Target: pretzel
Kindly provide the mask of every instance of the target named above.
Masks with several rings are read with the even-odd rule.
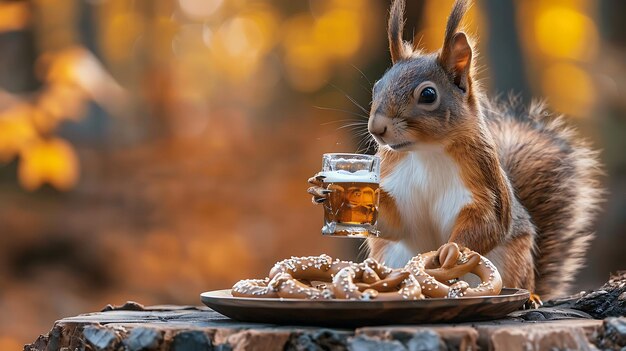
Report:
[[[271,270],[267,279],[249,279],[240,281],[234,285],[231,292],[233,296],[240,297],[273,298],[305,298],[309,299],[332,298],[332,292],[328,289],[318,289],[307,284],[307,282],[316,281],[330,282],[335,273],[347,266],[353,266],[360,271],[360,266],[352,262],[333,260],[330,256],[323,254],[319,256],[299,257],[292,257],[276,263]]]
[[[238,297],[247,297],[270,298],[275,298],[279,297],[276,289],[274,285],[270,286],[269,283],[270,281],[268,277],[264,279],[249,279],[241,280],[234,285],[231,292],[232,295]]]
[[[358,276],[352,267],[345,267],[336,274],[333,279],[333,291],[337,299],[362,300],[372,300],[372,299],[385,301],[392,300],[407,299],[412,300],[423,299],[419,283],[408,271],[399,271],[398,277],[402,278],[399,288],[388,292],[384,292],[371,288],[366,288],[361,291],[359,287],[354,283],[354,279]]]
[[[333,297],[331,292],[328,288],[320,289],[310,286],[295,279],[289,273],[280,273],[270,280],[269,278],[261,279],[250,279],[242,280],[236,283],[231,290],[231,294],[236,297],[273,298],[291,298],[314,299],[328,299]]]
[[[434,298],[455,298],[467,296],[483,296],[499,294],[502,287],[502,280],[494,265],[486,258],[466,248],[460,248],[456,243],[444,244],[438,251],[429,252],[413,257],[403,269],[392,269],[381,264],[371,257],[360,263],[346,261],[334,260],[328,255],[301,257],[293,257],[276,263],[271,270],[268,278],[241,280],[233,286],[232,295],[238,297],[316,299],[383,300],[415,300],[427,297]],[[453,281],[470,272],[476,275],[483,281],[476,287],[471,287],[464,281]]]
[[[349,261],[333,260],[330,256],[323,254],[319,256],[297,257],[292,257],[279,262],[274,265],[269,274],[270,279],[281,273],[287,273],[298,279],[310,281],[316,280],[321,281],[330,281],[334,275],[343,268],[349,266],[358,267],[357,270],[361,269],[360,265]]]
[[[373,299],[385,300],[422,298],[418,284],[409,272],[393,270],[370,258],[361,263],[355,263],[348,261],[333,260],[330,256],[324,254],[319,256],[299,257],[293,257],[279,262],[274,265],[266,279],[249,279],[238,282],[232,289],[232,296],[267,298],[271,297],[288,298],[324,299],[332,298]],[[338,286],[340,271],[342,279],[348,274],[351,278],[348,291],[345,287]],[[356,296],[348,297],[348,292],[357,291]],[[314,282],[317,286],[313,287]]]
[[[486,258],[467,248],[459,248],[457,244],[450,243],[443,246],[437,251],[432,251],[413,257],[407,264],[404,269],[410,271],[420,283],[422,289],[422,293],[428,297],[447,298],[498,295],[502,288],[502,279],[494,265]],[[441,283],[459,278],[468,273],[476,274],[482,281],[477,287],[471,288],[467,282],[459,281],[449,285]],[[442,264],[438,263],[441,252],[446,254],[446,261]],[[457,263],[452,267],[446,269],[441,266]]]
[[[273,278],[276,281],[277,293],[279,297],[284,298],[316,299],[330,299],[334,297],[332,291],[327,288],[320,289],[310,286],[295,279],[289,273],[280,273]]]

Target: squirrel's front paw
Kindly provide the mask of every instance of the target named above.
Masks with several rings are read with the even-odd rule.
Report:
[[[441,268],[445,268],[444,269],[453,267],[456,263],[460,256],[460,250],[459,246],[455,243],[446,243],[439,248],[437,252],[437,257],[438,257]]]
[[[530,297],[528,301],[524,304],[523,309],[535,309],[539,308],[544,305],[541,299],[540,296],[534,293],[530,293]]]
[[[318,204],[322,203],[327,200],[328,196],[333,190],[328,190],[322,187],[323,181],[325,177],[320,175],[316,175],[316,176],[309,178],[308,182],[314,186],[307,188],[307,192],[312,195],[312,201],[314,204]]]

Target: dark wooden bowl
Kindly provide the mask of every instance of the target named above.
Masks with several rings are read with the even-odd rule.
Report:
[[[328,300],[276,299],[248,298],[232,297],[230,289],[206,292],[201,294],[201,299],[204,304],[216,311],[238,321],[296,325],[310,325],[336,327],[356,327],[372,325],[407,324],[449,322],[462,322],[499,319],[520,308],[529,298],[529,291],[522,289],[503,288],[499,296],[465,297],[453,299],[435,298],[410,301],[362,301]]]

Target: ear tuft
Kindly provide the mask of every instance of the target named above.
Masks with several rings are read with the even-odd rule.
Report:
[[[458,30],[461,21],[471,6],[471,0],[456,0],[447,21],[443,46],[444,50],[448,47],[453,37]]]
[[[405,20],[404,21],[405,0],[394,0],[391,7],[388,25],[388,32],[389,46],[393,65],[394,64],[410,55],[407,50],[402,38]]]
[[[467,0],[456,0],[452,10],[448,18],[443,46],[439,58],[440,65],[453,76],[454,84],[466,92],[469,84],[469,75],[471,66],[472,50],[471,46],[465,33],[461,32],[457,32],[458,28],[463,17],[469,8],[471,3]]]

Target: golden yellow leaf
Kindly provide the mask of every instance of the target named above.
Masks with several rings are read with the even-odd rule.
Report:
[[[30,190],[35,190],[45,183],[49,184],[60,190],[68,190],[76,184],[79,175],[78,160],[76,155],[70,144],[61,139],[51,139],[47,140],[40,140],[30,144],[21,152],[21,158],[18,170],[19,181],[24,188]]]
[[[22,150],[24,146],[31,142],[37,138],[37,133],[29,119],[33,111],[32,107],[26,104],[18,104],[0,114],[0,162],[8,162]]]
[[[77,121],[84,116],[86,108],[87,96],[83,90],[73,84],[51,84],[44,88],[37,102],[37,107],[48,116],[50,123],[54,125],[63,120],[72,120]]]
[[[25,2],[14,2],[0,3],[0,32],[11,31],[18,31],[23,29],[30,24],[31,17],[30,4],[24,1]]]

